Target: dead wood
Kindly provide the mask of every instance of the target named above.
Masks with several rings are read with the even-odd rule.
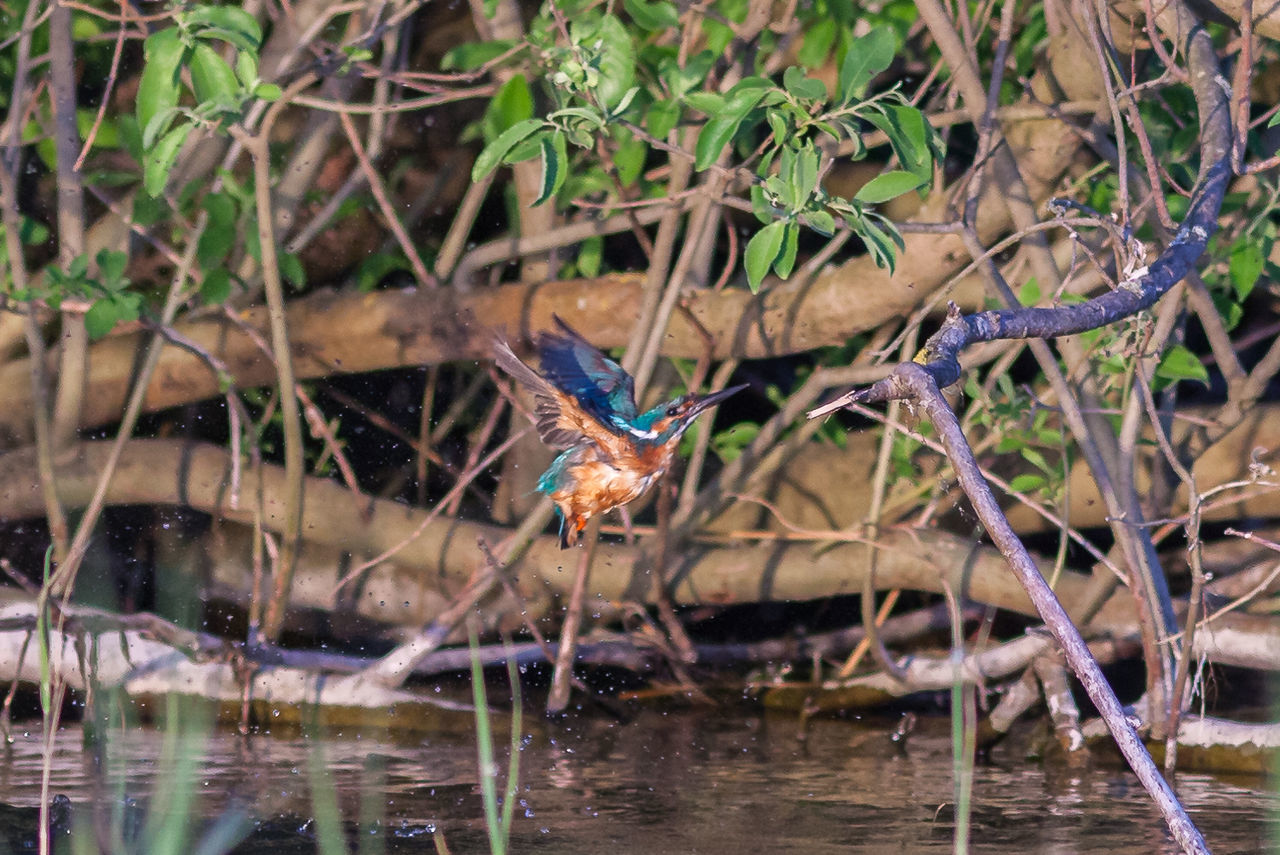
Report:
[[[726,547],[691,545],[676,562],[672,592],[677,604],[726,604],[775,600],[801,600],[860,592],[865,568],[860,544],[847,543],[826,547],[815,544],[782,542]],[[229,461],[222,447],[171,440],[137,440],[126,447],[107,496],[110,504],[180,505],[245,525],[253,521],[247,495],[236,504],[228,493]],[[1033,614],[1030,603],[993,550],[939,531],[893,529],[877,541],[882,555],[875,582],[881,590],[896,587],[941,592],[943,577],[968,599],[1024,614]],[[460,590],[478,564],[477,537],[497,544],[510,530],[488,524],[445,518],[432,522],[396,555],[397,567],[377,568],[360,597],[377,603],[382,613],[410,611],[427,619],[434,617],[422,605],[404,606],[417,589]],[[334,480],[307,478],[302,534],[311,542],[339,549],[360,559],[376,555],[409,538],[428,514],[395,502],[354,494]],[[609,602],[648,601],[653,592],[646,575],[648,558],[642,548],[603,542],[591,588]],[[33,451],[23,449],[0,456],[0,517],[16,519],[41,515],[43,509]],[[571,575],[562,571],[567,561],[554,536],[538,538],[520,568],[519,588],[533,602],[567,593]],[[58,468],[59,495],[69,508],[88,501],[107,450],[104,443],[83,443],[76,457]],[[266,528],[273,530],[282,523],[282,467],[263,465]],[[340,568],[332,567],[332,587],[313,580],[294,593],[294,602],[334,605]],[[1066,572],[1059,581],[1058,591],[1066,603],[1085,603],[1091,586],[1090,577]],[[1126,621],[1122,608],[1107,620],[1114,626]]]

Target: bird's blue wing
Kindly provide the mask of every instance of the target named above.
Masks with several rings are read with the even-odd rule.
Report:
[[[539,334],[535,343],[540,354],[543,377],[563,392],[575,399],[591,417],[616,432],[621,432],[634,422],[638,414],[634,398],[634,380],[618,364],[604,355],[557,316],[553,316],[561,332]]]

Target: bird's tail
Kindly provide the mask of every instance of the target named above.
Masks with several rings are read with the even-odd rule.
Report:
[[[561,512],[559,532],[561,549],[568,549],[576,545],[587,521],[586,517],[576,515],[566,516]]]

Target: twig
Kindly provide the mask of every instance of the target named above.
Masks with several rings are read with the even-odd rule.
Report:
[[[439,283],[435,277],[430,274],[395,212],[381,179],[374,168],[365,151],[350,115],[344,112],[339,115],[340,121],[376,201],[389,228],[395,236],[402,251],[409,260],[420,285],[432,288],[437,287]]]
[[[559,642],[547,705],[547,715],[557,715],[562,713],[568,708],[576,646],[584,610],[586,588],[591,564],[598,541],[600,516],[591,519],[582,535],[585,544],[581,551],[577,570],[559,637]]]
[[[286,485],[284,489],[285,521],[282,530],[281,554],[273,593],[261,627],[265,640],[275,640],[282,626],[286,599],[295,567],[301,534],[302,507],[305,466],[300,408],[295,392],[296,385],[286,317],[286,309],[273,224],[274,207],[272,203],[269,136],[276,119],[294,96],[313,83],[312,75],[305,75],[288,87],[282,97],[269,107],[255,135],[235,125],[231,132],[250,153],[253,162],[256,215],[264,288],[267,303],[272,349],[275,356],[284,438]]]

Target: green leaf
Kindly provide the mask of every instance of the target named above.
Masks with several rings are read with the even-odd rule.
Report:
[[[895,170],[878,175],[858,190],[853,199],[868,204],[874,204],[887,201],[917,188],[923,183],[919,176],[910,172]]]
[[[207,305],[220,305],[226,302],[231,293],[231,278],[229,272],[223,267],[206,272],[200,287],[200,296]]]
[[[114,327],[118,318],[117,306],[114,301],[108,298],[96,300],[85,314],[84,319],[85,327],[91,339],[99,339],[108,334]]]
[[[454,70],[469,71],[477,69],[511,49],[515,43],[510,40],[495,40],[482,42],[471,42],[456,46],[445,53],[441,60],[441,69],[447,71]]]
[[[878,266],[886,269],[892,274],[895,267],[896,257],[896,251],[900,249],[901,239],[895,230],[891,230],[891,226],[883,228],[877,225],[868,218],[864,218],[860,224],[854,227],[856,232],[863,240],[869,252]]]
[[[518,122],[506,130],[482,150],[472,168],[471,181],[477,182],[483,179],[501,163],[515,146],[542,128],[543,124],[540,119],[528,119]]]
[[[109,290],[118,290],[128,284],[123,275],[128,262],[127,253],[103,249],[99,251],[95,258],[104,286]]]
[[[781,111],[774,110],[766,111],[766,119],[770,127],[771,132],[775,145],[780,146],[785,145],[791,135],[791,131],[786,118]]]
[[[778,256],[784,240],[785,224],[781,221],[775,221],[759,230],[748,242],[744,258],[750,290],[754,293],[758,292],[762,280]]]
[[[19,224],[19,234],[21,242],[28,246],[35,246],[45,243],[49,238],[51,233],[48,227],[36,220],[25,215],[20,215]]]
[[[758,437],[760,430],[760,425],[750,422],[741,422],[726,430],[715,434],[711,440],[711,444],[717,455],[726,463],[731,462],[740,456],[743,452]]]
[[[279,256],[279,267],[282,277],[296,288],[300,289],[306,285],[306,275],[299,256],[294,253],[284,253]]]
[[[804,216],[806,221],[810,228],[829,238],[835,232],[835,220],[832,214],[825,210],[818,209],[806,212]]]
[[[679,14],[674,4],[665,0],[659,0],[651,3],[644,0],[624,0],[624,7],[627,13],[640,28],[650,32],[668,29],[678,24]]]
[[[695,169],[700,171],[708,168],[718,160],[726,145],[736,132],[741,123],[741,119],[713,119],[707,123],[699,133],[695,149]]]
[[[591,128],[594,132],[604,128],[607,123],[606,118],[593,108],[585,107],[569,107],[555,111],[547,116],[548,120],[555,122],[563,122],[568,119],[572,119]]]
[[[1021,288],[1018,295],[1019,303],[1024,306],[1033,306],[1041,301],[1041,290],[1036,279],[1032,277]]]
[[[722,113],[726,108],[726,98],[718,93],[708,92],[690,92],[683,96],[684,102],[694,109],[705,114],[710,117],[714,117]]]
[[[241,84],[247,89],[251,89],[258,81],[258,74],[259,68],[257,54],[252,51],[242,50],[236,52],[235,61],[235,73]]]
[[[183,115],[181,108],[169,108],[153,116],[143,133],[141,139],[144,154],[155,147],[157,141],[167,133],[175,119]]]
[[[715,56],[710,50],[704,50],[687,60],[682,68],[673,57],[665,58],[659,65],[660,76],[674,98],[680,99],[703,82],[715,63]]]
[[[797,204],[802,206],[807,204],[816,189],[819,175],[820,156],[812,142],[808,142],[796,155],[793,180],[794,188],[794,194]]]
[[[787,92],[799,99],[825,102],[828,94],[824,83],[820,80],[806,76],[801,68],[796,66],[790,66],[784,73],[784,87]]]
[[[405,256],[398,252],[378,252],[367,256],[360,264],[354,278],[359,291],[367,293],[387,283],[403,281],[413,282],[412,267]]]
[[[635,48],[629,31],[619,18],[611,14],[606,14],[601,18],[599,26],[591,41],[599,40],[600,46],[599,69],[599,81],[596,90],[600,103],[607,109],[615,108],[635,82],[636,60]]]
[[[215,104],[220,106],[236,104],[240,91],[240,85],[233,70],[209,44],[202,42],[196,44],[190,59],[191,78],[195,95],[198,102]]]
[[[586,239],[581,243],[576,261],[579,274],[584,277],[593,278],[599,275],[602,259],[604,241],[602,236],[596,235]]]
[[[801,65],[810,69],[817,68],[825,63],[835,39],[837,32],[837,22],[831,18],[826,18],[810,25],[805,33],[802,45],[796,56],[796,61]]]
[[[649,149],[648,144],[642,139],[635,137],[631,137],[620,142],[612,158],[614,166],[617,171],[619,183],[625,187],[632,186],[639,177],[644,168]]]
[[[650,134],[659,139],[665,139],[670,132],[679,122],[681,111],[680,104],[673,100],[669,101],[663,100],[652,103],[648,108],[645,119],[645,125]]]
[[[1228,272],[1237,300],[1243,301],[1250,295],[1266,264],[1265,255],[1254,239],[1246,235],[1235,243],[1230,251]]]
[[[753,184],[749,189],[753,213],[762,224],[767,224],[773,220],[776,214],[780,213],[770,202],[765,192],[764,187],[758,184]]]
[[[179,98],[179,74],[187,54],[187,46],[180,40],[178,30],[171,27],[157,32],[148,37],[144,44],[145,62],[136,98],[136,112],[139,127],[146,129],[154,117],[177,106]]]
[[[93,143],[94,149],[115,149],[121,146],[120,136],[116,119],[106,118],[99,124]],[[97,111],[82,108],[76,110],[76,119],[79,135],[82,140],[87,140],[97,118]]]
[[[282,89],[278,84],[263,82],[259,82],[253,87],[252,92],[253,96],[267,102],[273,102],[279,100],[283,93]]]
[[[542,165],[541,188],[538,198],[531,204],[534,206],[541,204],[554,196],[564,183],[568,166],[565,135],[560,130],[551,134],[542,136],[540,140]]]
[[[486,109],[482,122],[483,135],[487,142],[493,142],[504,132],[518,123],[532,118],[534,114],[533,97],[526,78],[523,74],[514,74],[497,92]]]
[[[896,47],[896,37],[888,27],[877,27],[853,42],[847,51],[840,70],[838,100],[845,104],[862,97],[872,78],[887,68],[892,61]]]
[[[923,184],[931,178],[933,159],[942,156],[943,150],[935,131],[927,125],[922,113],[913,107],[891,105],[883,108],[883,112],[871,111],[866,114],[865,118],[886,134],[903,167],[918,176]]]
[[[1206,386],[1210,386],[1208,373],[1199,359],[1188,349],[1184,346],[1175,344],[1165,352],[1155,373],[1156,377],[1171,381],[1179,381],[1184,380],[1201,382]]]
[[[703,17],[701,23],[701,27],[708,51],[717,56],[721,55],[735,36],[735,32],[731,27],[711,18]]]
[[[228,42],[243,50],[257,50],[262,44],[262,29],[254,17],[240,8],[233,6],[200,5],[185,13],[184,20],[188,27],[201,31],[200,36],[218,38]]]
[[[784,236],[780,252],[774,262],[773,268],[776,274],[783,280],[787,279],[794,268],[798,247],[799,225],[793,221],[786,221],[784,231]]]
[[[197,245],[197,261],[200,267],[207,270],[220,266],[236,242],[236,203],[228,194],[219,192],[205,196],[201,206],[209,215],[206,225]]]
[[[1009,491],[1012,493],[1029,493],[1040,489],[1047,485],[1047,479],[1040,475],[1027,473],[1017,476],[1009,482]]]
[[[734,91],[727,100],[722,115],[709,121],[699,134],[695,147],[695,170],[704,170],[716,162],[746,116],[758,103],[765,93],[765,88],[752,86]]]
[[[1048,473],[1052,473],[1053,471],[1043,454],[1038,450],[1030,447],[1024,446],[1019,453],[1025,460],[1043,472]]]
[[[190,123],[184,123],[167,132],[159,141],[144,162],[144,190],[152,196],[158,196],[163,193],[171,169],[182,146],[193,127]]]

